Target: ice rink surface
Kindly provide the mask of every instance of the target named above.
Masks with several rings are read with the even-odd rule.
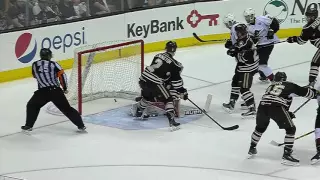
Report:
[[[247,152],[249,147],[251,135],[255,125],[255,119],[240,119],[241,110],[237,110],[235,114],[227,114],[221,109],[221,104],[229,100],[230,82],[234,72],[235,62],[233,58],[227,56],[223,45],[207,45],[203,46],[179,49],[175,57],[184,64],[183,75],[186,87],[189,91],[189,98],[203,107],[208,93],[212,94],[213,98],[210,110],[210,115],[224,125],[228,126],[239,124],[240,128],[234,131],[224,131],[220,129],[208,118],[204,116],[199,120],[183,125],[179,131],[169,132],[167,128],[129,131],[91,124],[87,124],[89,134],[79,134],[75,133],[76,128],[65,117],[49,115],[43,108],[40,114],[32,137],[20,133],[20,126],[25,124],[25,107],[27,102],[36,88],[36,83],[32,78],[0,84],[0,175],[4,175],[33,180],[126,180],[130,179],[143,180],[169,180],[173,179],[190,180],[281,180],[310,180],[319,179],[319,173],[320,167],[310,165],[310,158],[315,154],[314,135],[312,134],[295,142],[295,154],[301,161],[299,168],[280,165],[283,149],[279,147],[274,147],[268,143],[272,140],[282,142],[284,138],[284,131],[278,129],[273,121],[258,145],[258,156],[254,159],[247,159]],[[276,46],[269,62],[271,67],[276,71],[280,70],[286,72],[289,80],[301,85],[307,85],[310,62],[316,50],[311,44],[301,46],[294,44],[280,44]],[[314,126],[317,105],[317,101],[313,100],[296,113],[297,117],[294,121],[297,127],[297,136],[313,130]],[[113,99],[102,99],[96,101],[84,103],[84,114],[94,113],[122,106],[127,102],[119,100],[115,103]],[[261,96],[268,85],[259,82],[256,74],[252,90],[257,103]],[[295,98],[291,107],[292,111],[306,100],[302,98]],[[146,55],[146,64],[150,63],[155,53]],[[191,105],[188,101],[183,104]]]

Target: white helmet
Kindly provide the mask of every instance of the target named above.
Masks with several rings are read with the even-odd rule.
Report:
[[[235,16],[234,15],[229,13],[230,14],[228,14],[224,17],[223,21],[227,28],[231,29],[231,28],[235,23],[236,25]]]
[[[254,23],[255,19],[255,10],[251,8],[249,8],[245,10],[243,14],[245,19],[247,23]]]

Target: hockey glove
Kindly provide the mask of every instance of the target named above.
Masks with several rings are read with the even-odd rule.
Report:
[[[297,41],[297,36],[291,36],[293,37],[289,37],[287,40],[288,43],[296,43]]]
[[[271,28],[268,32],[267,37],[267,39],[273,39],[274,38],[274,34],[275,34],[273,30]]]
[[[180,98],[184,100],[187,100],[188,98],[187,88],[186,90],[183,86],[182,88],[180,88],[177,90],[180,94]]]
[[[227,51],[227,55],[232,56],[230,57],[235,57],[236,56],[238,52],[237,53],[236,49],[232,48],[234,49],[230,49]]]
[[[231,49],[233,45],[231,39],[228,39],[226,43],[225,44],[225,48],[230,49]]]
[[[296,118],[295,114],[292,112],[288,111],[289,114],[291,118],[292,119]]]

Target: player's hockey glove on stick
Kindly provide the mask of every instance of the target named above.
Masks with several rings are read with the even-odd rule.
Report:
[[[297,41],[297,36],[291,36],[293,37],[289,37],[287,40],[288,43],[296,43]]]
[[[225,44],[225,48],[230,49],[232,49],[233,45],[231,39],[228,39],[226,43]]]
[[[234,130],[239,128],[239,125],[235,125],[230,127],[224,127],[221,125],[208,114],[207,113],[204,109],[200,108],[197,104],[195,104],[192,100],[188,99],[192,104],[200,110],[208,117],[218,125],[218,126],[224,130]]]
[[[230,48],[227,52],[227,56],[228,55],[232,57],[235,57],[237,55],[238,51],[234,48],[231,49]]]
[[[271,29],[270,29],[267,34],[267,39],[273,39],[274,37],[274,31]]]

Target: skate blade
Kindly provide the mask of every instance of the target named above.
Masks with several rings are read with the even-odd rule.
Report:
[[[31,136],[31,132],[33,131],[23,130],[22,129],[21,133],[26,135]]]
[[[242,119],[254,119],[256,116],[256,114],[252,115],[245,116],[241,115]]]
[[[77,130],[76,132],[80,134],[86,134],[89,133],[85,130]]]
[[[173,132],[179,130],[181,128],[178,126],[171,126],[169,129],[169,131]]]
[[[224,110],[225,111],[230,114],[232,114],[234,111],[234,109],[230,110],[232,109],[226,108],[223,106],[222,107]]]
[[[299,166],[300,165],[299,162],[293,162],[286,160],[282,160],[281,164],[288,166]]]
[[[313,159],[315,160],[311,160],[311,165],[314,165],[318,163],[319,161],[320,163],[320,159],[316,160],[318,159]]]
[[[257,154],[252,154],[248,153],[247,159],[254,159],[256,155]]]
[[[245,106],[241,106],[240,109],[243,110],[249,110],[249,108]]]

